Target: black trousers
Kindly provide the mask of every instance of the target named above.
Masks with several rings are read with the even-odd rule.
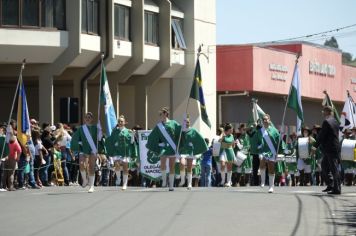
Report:
[[[339,155],[336,153],[324,153],[324,156],[321,164],[322,168],[322,174],[324,177],[327,186],[332,187],[334,192],[341,192],[341,178],[339,168],[338,169],[339,163]]]
[[[253,171],[252,174],[253,172],[253,186],[259,186],[259,181],[258,172],[260,164],[260,162],[259,155],[257,154],[252,154],[253,160],[252,158],[253,169],[252,167]]]

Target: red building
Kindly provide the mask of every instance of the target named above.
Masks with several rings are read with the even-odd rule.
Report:
[[[236,123],[246,122],[251,114],[251,97],[258,98],[258,103],[264,111],[270,114],[274,124],[281,124],[283,111],[291,83],[297,54],[302,54],[298,61],[302,92],[302,103],[306,125],[311,126],[322,122],[321,103],[324,96],[323,91],[326,90],[340,112],[346,97],[346,90],[350,91],[351,96],[356,97],[356,68],[342,64],[342,51],[335,49],[307,42],[291,42],[283,44],[253,45],[223,45],[217,46],[217,82],[219,123],[227,122]],[[294,127],[296,123],[296,114],[287,108],[285,124]]]

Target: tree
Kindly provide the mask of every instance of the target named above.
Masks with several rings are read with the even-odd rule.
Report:
[[[351,54],[347,52],[343,52],[342,55],[342,62],[344,63],[348,63],[352,62],[352,54]]]
[[[339,48],[338,42],[337,42],[336,38],[332,36],[330,39],[325,41],[324,45],[327,46],[335,48]]]

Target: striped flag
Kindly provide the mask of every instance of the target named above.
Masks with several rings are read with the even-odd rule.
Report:
[[[207,125],[210,129],[211,128],[211,124],[208,117],[206,109],[205,101],[204,96],[202,85],[202,80],[200,64],[199,59],[198,57],[195,70],[193,83],[191,88],[190,97],[191,98],[197,100],[200,104],[200,108],[202,119]]]
[[[105,118],[107,135],[110,135],[112,131],[117,124],[117,122],[115,110],[113,104],[108,82],[104,63],[102,61],[101,83],[100,81],[101,86],[100,91],[100,104],[105,106],[104,107],[105,113]],[[99,123],[100,125],[100,121],[98,121]]]
[[[355,127],[356,127],[356,109],[355,105],[351,96],[348,91],[347,96],[347,98],[344,105],[341,115],[340,120],[340,129],[341,131],[345,131],[347,129],[351,129]]]
[[[287,106],[292,109],[297,113],[297,133],[301,135],[301,128],[302,124],[304,121],[303,111],[301,99],[301,86],[299,74],[298,64],[296,63],[293,76],[290,92],[289,97],[287,102]]]
[[[31,129],[28,109],[26,95],[24,85],[22,78],[20,78],[19,93],[18,100],[17,121],[17,138],[20,143],[21,143],[24,147],[29,140],[30,135],[31,137]]]

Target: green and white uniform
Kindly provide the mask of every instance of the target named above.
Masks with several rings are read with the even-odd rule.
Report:
[[[134,132],[126,128],[121,128],[117,127],[115,128],[114,128],[111,134],[106,140],[106,145],[107,151],[109,156],[113,157],[114,162],[115,161],[120,161],[128,163],[130,163],[133,158],[137,157],[137,147],[136,143],[134,139]]]
[[[173,142],[175,147],[177,146],[181,130],[181,125],[177,122],[174,120],[169,120],[166,122],[161,122],[157,124],[148,137],[146,147],[150,150],[156,154],[160,156],[173,156],[177,154],[175,149],[171,145],[165,136],[161,131],[159,127],[158,127],[161,123],[168,134],[170,138]]]
[[[341,164],[344,170],[344,173],[347,174],[355,174],[356,172],[356,162],[354,161],[341,160]],[[354,140],[355,138],[354,137],[350,138],[350,139]]]
[[[252,158],[250,154],[250,139],[247,134],[241,134],[241,135],[238,141],[242,146],[242,147],[240,150],[237,144],[236,147],[239,150],[237,151],[241,151],[247,156],[246,158],[241,165],[242,166],[237,167],[237,172],[239,173],[250,174],[252,171]]]
[[[221,141],[220,156],[220,161],[229,162],[234,162],[235,160],[235,155],[233,147],[234,142],[234,138],[232,134],[223,137]]]
[[[191,158],[195,159],[197,155],[201,154],[207,151],[209,149],[208,148],[204,139],[201,135],[197,130],[193,128],[189,128],[188,130],[182,132],[179,150],[180,155],[185,158]]]
[[[280,135],[278,131],[274,126],[270,125],[269,125],[267,129],[263,127],[258,131],[260,145],[259,146],[259,153],[262,157],[264,159],[270,161],[276,161],[277,150],[279,141]],[[285,145],[283,141],[280,142],[279,153],[281,154],[285,148]]]
[[[286,156],[285,162],[286,160],[286,167],[288,171],[289,174],[293,175],[298,171],[297,166],[295,143],[297,142],[293,143],[288,143],[286,146],[289,154],[290,155]]]
[[[82,153],[87,155],[96,154],[94,150],[92,150],[92,148],[87,138],[83,129],[84,126],[86,126],[93,141],[95,147],[96,147],[99,154],[105,154],[106,150],[105,149],[105,145],[102,138],[97,143],[98,131],[97,126],[95,125],[83,125],[73,134],[71,142],[71,150],[74,152]]]

